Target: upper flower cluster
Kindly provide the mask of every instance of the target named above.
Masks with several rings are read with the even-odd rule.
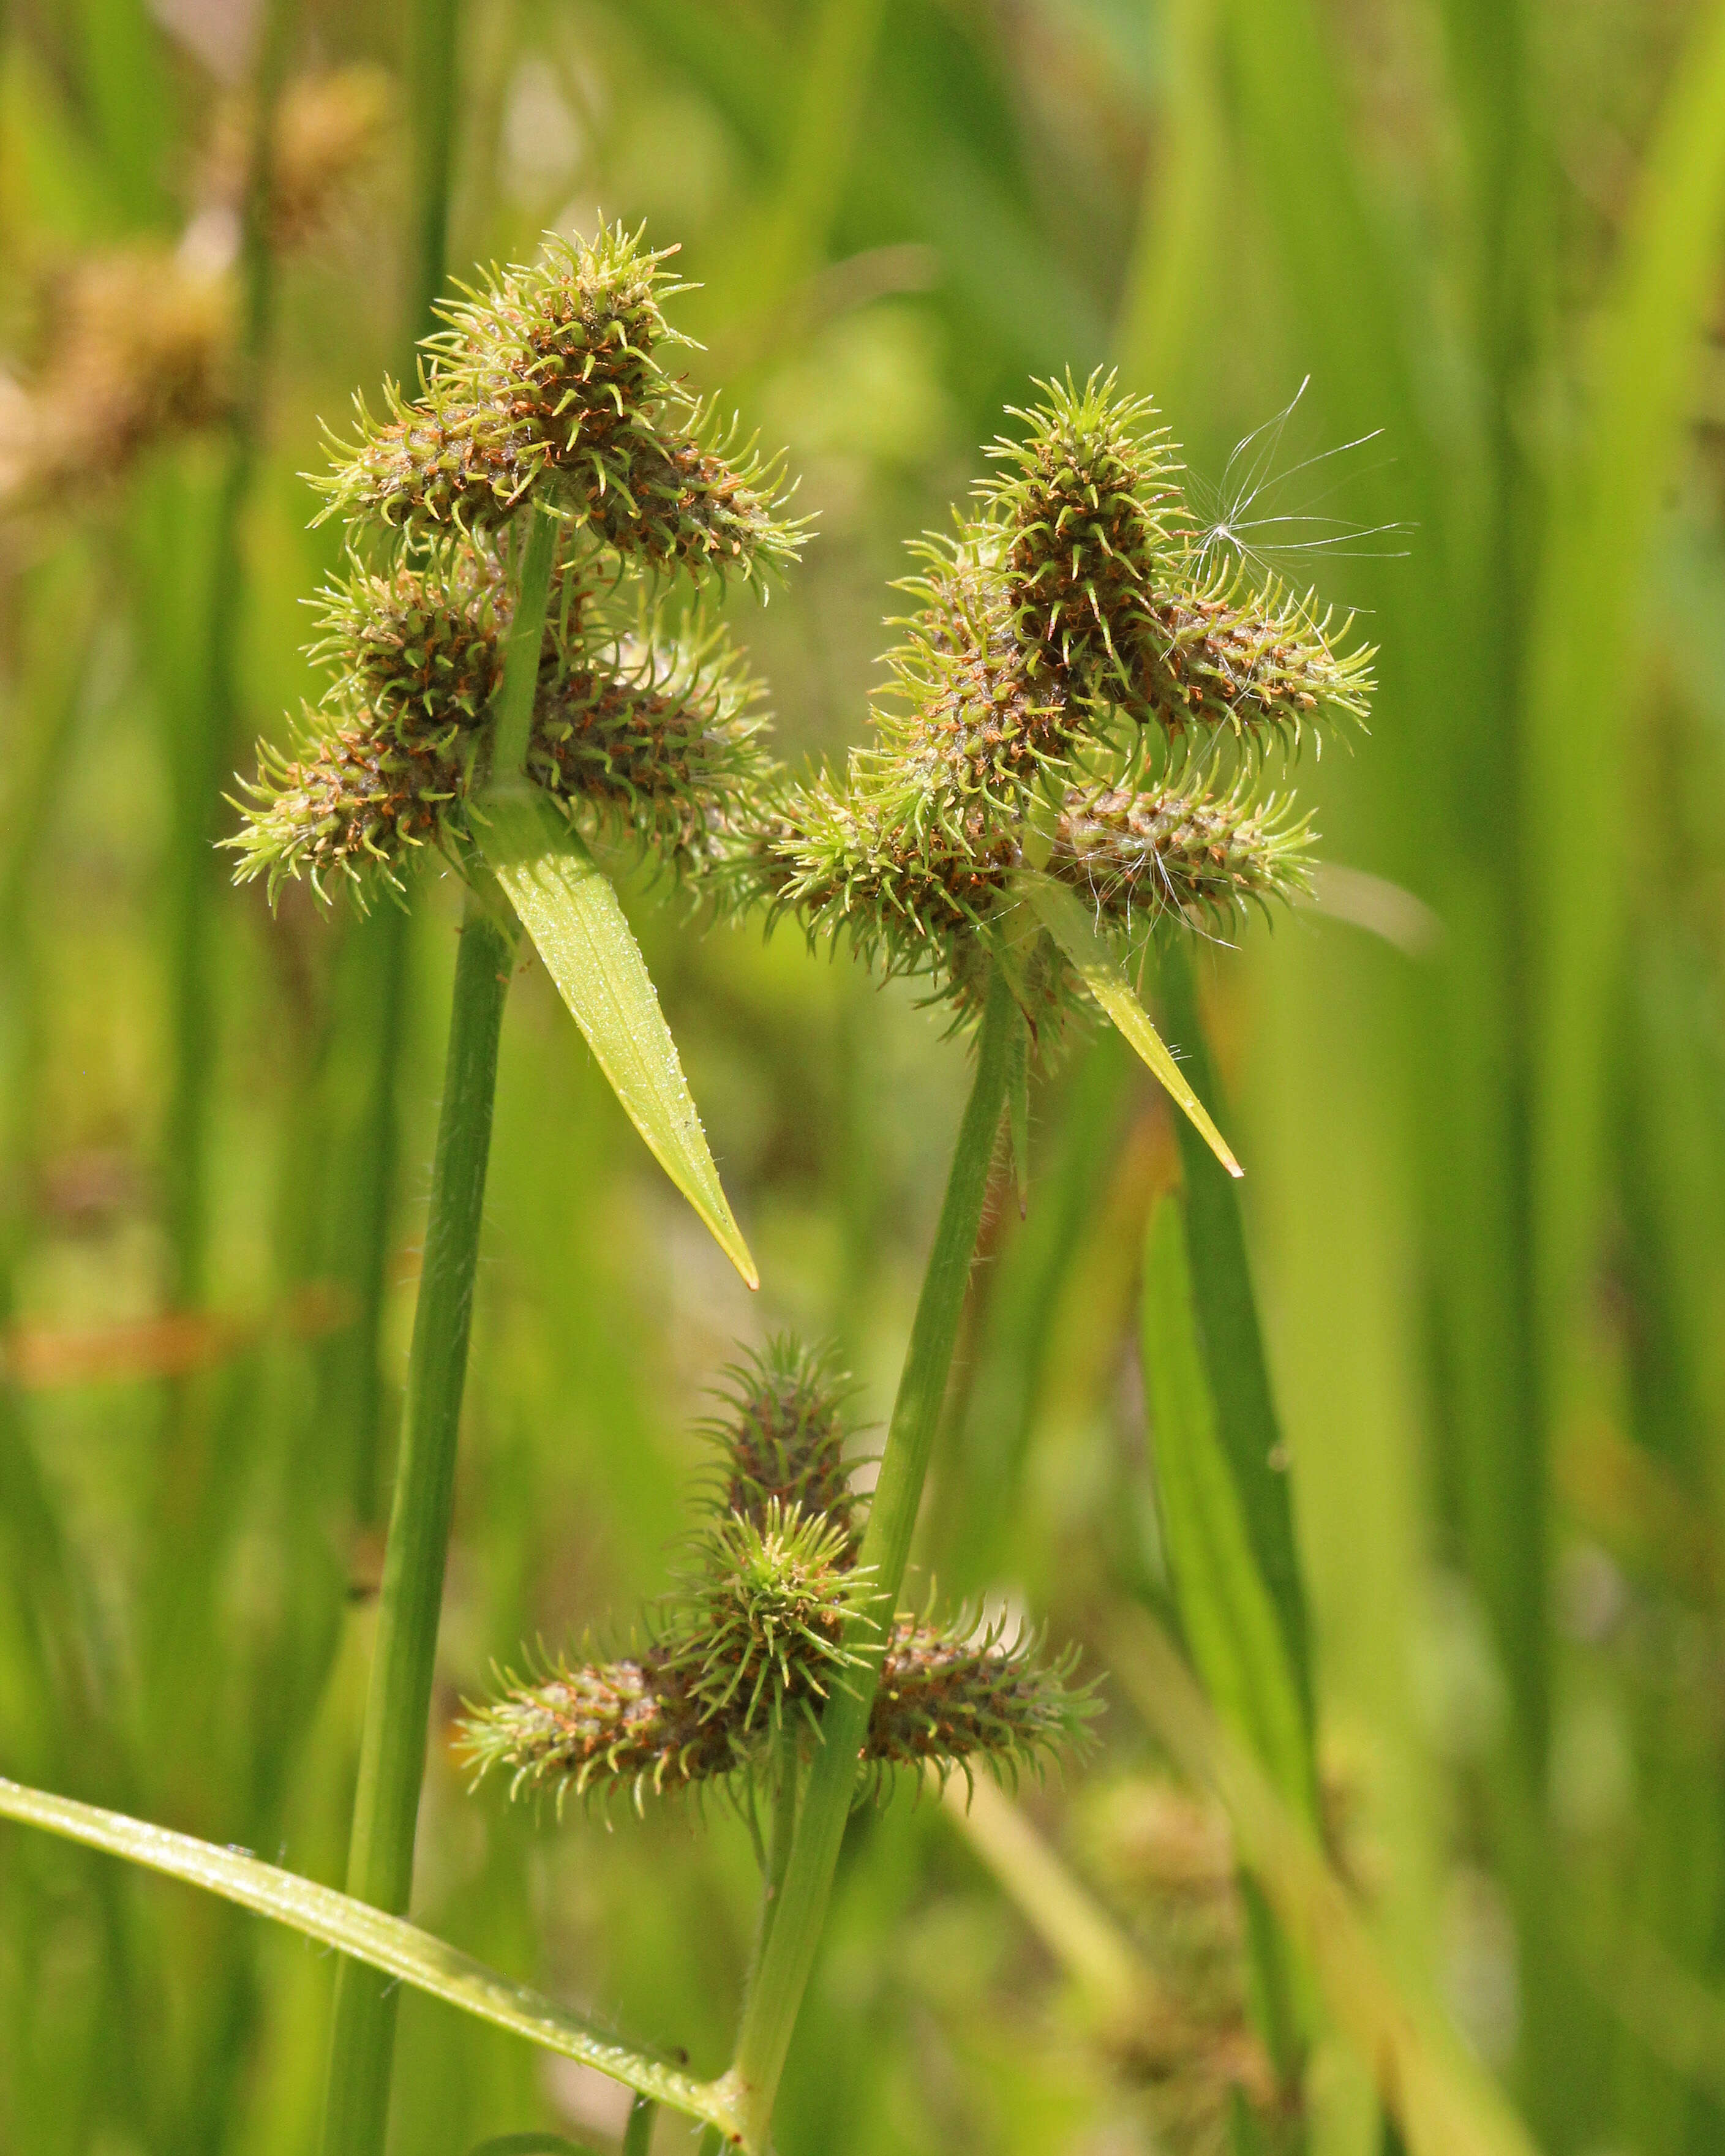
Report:
[[[978,1761],[1008,1774],[1076,1738],[1094,1703],[1072,1681],[1075,1656],[1040,1662],[1034,1642],[959,1619],[944,1624],[901,1613],[887,1628],[871,1620],[872,1573],[858,1564],[860,1499],[850,1486],[842,1383],[824,1361],[783,1340],[733,1372],[724,1414],[708,1428],[719,1455],[714,1505],[675,1590],[651,1616],[645,1640],[624,1657],[557,1665],[470,1713],[461,1742],[477,1773],[504,1768],[515,1790],[549,1787],[563,1795],[671,1794],[711,1780],[737,1784],[762,1770],[784,1736],[819,1742],[820,1704],[868,1661],[881,1666],[863,1754],[879,1779],[901,1764],[969,1774]]]
[[[1050,940],[1028,927],[1014,886],[1027,867],[1077,887],[1101,925],[1141,932],[1164,913],[1207,924],[1301,887],[1309,832],[1285,798],[1256,796],[1264,755],[1363,718],[1371,687],[1369,651],[1337,649],[1348,633],[1316,603],[1205,558],[1178,485],[1179,465],[1147,402],[1125,398],[1100,375],[1083,387],[1052,382],[1019,439],[993,446],[997,470],[952,532],[919,542],[920,572],[900,587],[912,598],[868,746],[853,752],[845,776],[782,783],[736,850],[741,883],[815,932],[843,927],[871,959],[931,978],[936,993],[973,1008],[992,963],[1005,965],[1033,1021],[1070,997],[1076,980]]]
[[[264,747],[235,846],[241,878],[308,876],[321,893],[344,877],[362,898],[426,843],[462,855],[490,770],[489,716],[517,594],[520,512],[531,505],[559,523],[552,595],[542,638],[526,769],[585,833],[643,847],[677,872],[700,872],[768,768],[758,740],[757,691],[723,634],[696,609],[670,612],[665,579],[753,578],[795,554],[803,530],[779,515],[776,475],[666,368],[665,356],[687,343],[664,319],[666,259],[619,228],[588,244],[551,241],[539,263],[505,271],[445,311],[446,329],[429,342],[418,398],[386,385],[386,417],[375,419],[361,403],[358,439],[336,447],[323,512],[350,520],[347,572],[322,593],[323,637],[313,651],[331,667],[330,689],[285,751]]]

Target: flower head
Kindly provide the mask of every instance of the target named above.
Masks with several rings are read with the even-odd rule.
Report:
[[[883,1632],[870,1571],[859,1564],[855,1496],[844,1471],[850,1434],[839,1411],[843,1392],[829,1361],[784,1338],[732,1372],[731,1412],[713,1430],[724,1449],[725,1502],[695,1537],[691,1561],[654,1616],[649,1645],[622,1659],[555,1665],[534,1680],[506,1679],[500,1697],[470,1711],[459,1741],[477,1774],[506,1770],[512,1791],[547,1788],[602,1797],[616,1789],[670,1794],[697,1784],[742,1785],[772,1772],[770,1756],[787,1735],[803,1749],[820,1741],[819,1708],[875,1660],[882,1671],[862,1752],[880,1789],[898,1768],[970,1774],[979,1763],[1009,1779],[1079,1741],[1094,1707],[1088,1688],[1075,1683],[1076,1653],[1046,1661],[1030,1636],[1006,1641],[1001,1629],[900,1614]]]
[[[1097,375],[1082,388],[1051,382],[1019,441],[995,445],[999,470],[952,534],[918,543],[919,567],[868,745],[852,751],[845,775],[778,780],[727,846],[733,887],[816,937],[843,929],[866,960],[922,978],[965,1015],[974,1015],[993,967],[1004,966],[1034,1029],[1083,999],[1078,973],[1023,903],[1026,870],[1074,885],[1091,902],[1098,928],[1139,939],[1164,915],[1209,929],[1302,887],[1310,829],[1286,798],[1255,793],[1264,755],[1361,720],[1370,689],[1370,652],[1338,649],[1348,626],[1272,583],[1258,588],[1201,553],[1178,484],[1179,464],[1151,408]]]
[[[360,402],[357,439],[332,444],[335,469],[320,485],[328,498],[323,514],[410,533],[495,530],[531,497],[555,508],[618,554],[655,569],[746,577],[789,561],[801,544],[802,526],[782,519],[778,470],[665,367],[665,357],[689,342],[666,322],[661,302],[683,288],[667,280],[670,250],[652,252],[619,226],[588,243],[549,239],[537,262],[502,270],[444,311],[445,330],[429,342],[418,398],[388,386],[381,419]]]

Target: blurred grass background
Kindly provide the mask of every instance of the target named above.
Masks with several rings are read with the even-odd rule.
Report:
[[[1324,831],[1326,904],[1202,956],[1245,1185],[1314,1618],[1333,1830],[1395,1967],[1505,2078],[1543,2147],[1580,2156],[1697,2156],[1725,2145],[1725,311],[1717,153],[1725,140],[1718,8],[1676,0],[476,0],[461,13],[448,259],[521,257],[545,229],[644,219],[682,243],[696,372],[804,475],[807,563],[763,613],[739,612],[791,757],[841,751],[860,731],[902,544],[962,494],[1029,377],[1115,362],[1250,534],[1383,649],[1372,738],[1300,773]],[[366,64],[393,85],[377,152],[280,268],[268,327],[264,427],[229,547],[220,537],[232,430],[199,425],[25,501],[4,450],[44,382],[71,275],[95,251],[232,249],[211,160],[257,26],[228,0],[14,0],[0,20],[0,1770],[340,1880],[455,904],[422,878],[405,935],[238,893],[208,840],[231,826],[213,782],[316,688],[301,602],[332,563],[300,473],[319,464],[318,425],[401,367],[418,303],[408,27],[431,12],[305,0],[288,17],[288,74]],[[698,1448],[687,1433],[733,1341],[788,1324],[835,1337],[885,1414],[963,1083],[963,1059],[908,996],[751,930],[701,936],[643,892],[633,911],[766,1286],[749,1297],[658,1177],[537,972],[518,983],[506,1025],[441,1676],[444,1717],[526,1640],[557,1643],[662,1586]],[[1095,1640],[1157,1563],[1133,1340],[1142,1224],[1176,1169],[1164,1110],[1111,1034],[1040,1088],[1028,1219],[1003,1207],[937,1463],[922,1557],[946,1584]],[[858,1823],[777,2124],[784,2152],[1174,2150],[1214,2143],[1181,2074],[1098,2020],[948,1819],[906,1797]],[[0,2146],[23,2155],[301,2152],[312,2145],[332,1965],[298,1942],[105,1861],[0,1831]],[[414,1912],[511,1972],[722,2064],[752,1920],[752,1858],[734,1820],[512,1814],[434,1747]],[[403,2007],[393,2148],[455,2155],[535,2124],[615,2135],[619,2093],[415,1998]],[[1219,1979],[1167,1891],[1167,1791],[1130,1705],[1111,1696],[1103,1753],[1031,1811],[1116,1917],[1194,1989]],[[1314,2155],[1377,2148],[1365,2067],[1326,2046],[1311,2087]],[[1310,382],[1261,493],[1224,483],[1231,446]],[[230,696],[212,564],[242,564]],[[379,1116],[388,983],[399,949],[402,1049]],[[374,1369],[366,1253],[389,1253]]]

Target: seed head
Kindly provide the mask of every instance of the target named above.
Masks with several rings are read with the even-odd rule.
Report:
[[[1227,793],[1214,794],[1163,784],[1141,791],[1090,786],[1068,789],[1056,824],[1048,870],[1080,889],[1101,916],[1130,932],[1169,913],[1211,930],[1227,923],[1251,901],[1267,910],[1271,899],[1288,900],[1310,886],[1310,819],[1295,819],[1291,796],[1255,800],[1243,778]]]
[[[550,239],[538,263],[502,270],[444,313],[447,328],[429,343],[417,399],[388,386],[381,420],[359,403],[357,439],[333,444],[334,471],[319,484],[328,498],[323,514],[409,532],[494,530],[532,496],[583,526],[603,545],[653,569],[746,576],[792,559],[802,542],[802,526],[778,518],[779,470],[665,368],[665,355],[689,342],[666,323],[660,302],[682,288],[666,281],[668,251],[651,252],[618,226],[591,244]]]
[[[446,538],[408,552],[381,572],[357,561],[320,596],[322,634],[312,650],[333,672],[323,707],[305,716],[288,752],[261,747],[259,777],[246,787],[245,823],[228,844],[240,854],[239,880],[265,875],[272,899],[284,878],[305,874],[322,896],[343,877],[363,905],[377,881],[400,889],[400,868],[413,848],[431,844],[459,858],[489,750],[485,721],[501,678],[515,588],[505,547]],[[662,601],[637,581],[599,588],[593,556],[572,549],[564,560],[542,644],[526,769],[590,839],[648,855],[675,875],[699,879],[715,865],[718,833],[766,766],[756,689],[721,629],[694,615],[669,629]]]
[[[230,410],[234,293],[228,277],[208,273],[166,247],[142,243],[78,260],[57,278],[44,311],[51,329],[29,386],[12,388],[0,408],[0,508],[23,509],[64,506],[69,498],[117,482],[147,448],[221,423]]]
[[[1204,561],[1178,489],[1177,459],[1148,403],[1125,399],[1100,375],[1084,386],[1046,384],[1047,403],[1024,414],[1024,439],[994,448],[1001,470],[952,536],[924,540],[886,690],[872,713],[872,740],[852,752],[844,776],[778,780],[725,839],[729,884],[738,898],[797,918],[812,940],[842,929],[868,962],[928,980],[932,994],[974,1017],[997,962],[1004,966],[1040,1039],[1083,998],[1077,977],[1046,936],[1028,926],[1016,880],[1027,865],[1075,883],[1093,900],[1100,924],[1134,937],[1166,913],[1208,928],[1301,888],[1310,832],[1286,798],[1253,794],[1264,754],[1365,712],[1371,654],[1337,650],[1346,631],[1315,604]]]
[[[393,85],[385,71],[362,64],[298,77],[285,87],[273,113],[268,229],[272,247],[285,252],[303,245],[322,232],[355,184],[377,161],[394,104]],[[218,116],[205,162],[202,190],[208,203],[237,212],[244,191],[253,116],[247,99],[238,97],[225,103]]]
[[[729,1775],[738,1766],[729,1723],[705,1714],[682,1673],[656,1648],[634,1657],[570,1668],[560,1664],[534,1682],[504,1677],[507,1688],[497,1700],[471,1710],[459,1727],[459,1747],[477,1781],[495,1768],[509,1773],[511,1795],[551,1786],[560,1810],[566,1795],[608,1797],[621,1787],[639,1809],[645,1792],[670,1796],[704,1780]]]
[[[1178,559],[1189,522],[1178,484],[1178,462],[1168,431],[1158,426],[1153,402],[1120,397],[1114,376],[1096,372],[1080,391],[1070,380],[1039,383],[1049,401],[1030,410],[1009,412],[1026,426],[1022,439],[998,441],[988,452],[1002,469],[980,491],[1003,536],[1015,630],[1035,675],[1064,695],[1092,696],[1123,667],[1116,644],[1117,628],[1140,608],[1158,572]]]
[[[709,1431],[722,1445],[726,1494],[735,1499],[696,1537],[691,1559],[658,1612],[649,1646],[624,1660],[557,1666],[529,1681],[506,1677],[501,1697],[470,1711],[460,1743],[480,1774],[497,1765],[510,1770],[511,1791],[545,1786],[603,1794],[619,1787],[668,1794],[707,1781],[737,1788],[770,1774],[778,1738],[801,1731],[803,1751],[819,1741],[819,1707],[880,1650],[869,1571],[857,1565],[856,1499],[846,1480],[839,1384],[827,1361],[785,1338],[730,1372],[729,1414]],[[883,1787],[900,1765],[970,1774],[979,1760],[1008,1778],[1079,1738],[1095,1707],[1088,1689],[1073,1683],[1076,1654],[1043,1664],[1031,1640],[901,1615],[891,1629],[863,1755]]]

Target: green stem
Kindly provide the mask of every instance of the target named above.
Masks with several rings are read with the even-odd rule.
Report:
[[[454,1482],[455,1455],[491,1123],[499,1032],[514,953],[491,905],[470,892],[465,916],[453,996],[445,1081],[364,1729],[349,1858],[348,1893],[397,1914],[408,1907]],[[324,2156],[378,2156],[386,2128],[393,2055],[394,1991],[372,1972],[349,1960],[338,1974],[325,2123]],[[547,608],[556,525],[536,510],[493,719],[501,740],[531,714]]]
[[[752,1990],[771,1935],[782,1894],[794,1839],[799,1776],[797,1733],[788,1725],[781,1733],[777,1748],[773,1809],[762,1867],[762,1893],[745,1989],[746,1999]]]
[[[978,1040],[973,1089],[959,1131],[933,1246],[922,1289],[859,1563],[873,1568],[875,1597],[870,1614],[854,1622],[852,1633],[878,1641],[896,1607],[960,1324],[993,1155],[1005,1100],[1014,1000],[998,970],[991,983]],[[793,2027],[816,1953],[874,1700],[879,1663],[870,1661],[850,1690],[836,1692],[823,1714],[821,1745],[812,1768],[776,1916],[745,2010],[733,2076],[739,2091],[747,2147],[762,2146]]]
[[[347,1881],[349,1894],[397,1915],[408,1907],[454,1477],[455,1460],[490,1132],[499,1035],[513,956],[509,942],[477,900],[470,897],[460,937],[424,1256],[362,1749]],[[338,1972],[324,2130],[324,2156],[375,2156],[384,2143],[392,2062],[396,1989],[375,1971],[348,1959]]]
[[[621,2148],[621,2156],[649,2156],[658,2107],[651,2099],[638,2093],[630,2107]]]
[[[492,770],[493,783],[509,783],[525,770],[529,747],[538,670],[557,546],[558,522],[545,508],[533,507],[521,557],[518,597],[506,646],[504,680],[496,702]]]

